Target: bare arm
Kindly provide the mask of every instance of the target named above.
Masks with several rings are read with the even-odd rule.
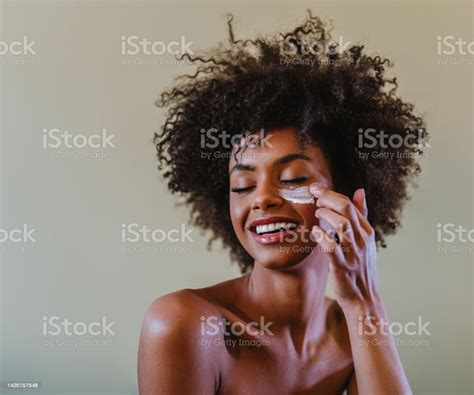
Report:
[[[152,304],[145,317],[140,338],[138,361],[138,369],[139,391],[140,395],[154,395],[163,394],[172,395],[215,394],[219,378],[217,359],[211,348],[202,346],[200,342],[200,330],[198,310],[195,300],[185,290],[159,298]]]
[[[318,225],[312,229],[319,243],[329,257],[329,269],[333,282],[336,299],[344,314],[347,325],[351,346],[358,392],[363,395],[407,395],[412,394],[408,381],[403,370],[393,338],[388,331],[382,332],[376,324],[389,322],[378,291],[376,279],[376,255],[375,232],[367,219],[368,212],[364,189],[355,191],[352,202],[348,197],[315,184],[310,190],[317,197],[315,217],[325,221],[337,234],[338,238],[326,237],[326,232]],[[374,324],[373,328],[367,324],[367,319]]]
[[[346,310],[345,314],[350,340],[355,370],[354,382],[357,376],[357,381],[353,388],[348,387],[348,395],[357,395],[358,393],[366,395],[381,395],[385,394],[402,395],[413,394],[405,375],[392,335],[387,331],[382,331],[378,327],[367,325],[366,317],[370,317],[370,323],[382,322],[388,322],[383,306],[379,305],[373,308],[363,307]]]

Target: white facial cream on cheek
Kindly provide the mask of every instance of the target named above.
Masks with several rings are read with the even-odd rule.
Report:
[[[280,196],[286,200],[296,204],[314,204],[314,198],[309,189],[309,185],[304,187],[281,189],[279,191]]]

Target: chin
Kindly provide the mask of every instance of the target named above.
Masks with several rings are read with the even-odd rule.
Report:
[[[259,252],[253,255],[256,263],[268,269],[280,269],[293,267],[297,265],[310,255],[312,246],[310,245],[305,246],[287,245],[283,244],[276,248],[273,248],[267,252]]]

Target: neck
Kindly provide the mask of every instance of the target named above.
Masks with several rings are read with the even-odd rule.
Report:
[[[252,271],[247,280],[247,288],[249,301],[255,309],[261,312],[266,321],[273,321],[276,329],[288,332],[301,344],[305,343],[307,338],[316,337],[324,329],[326,313],[325,302],[325,289],[328,272],[327,259],[322,253],[313,252],[292,268],[285,270],[267,268],[256,262]]]

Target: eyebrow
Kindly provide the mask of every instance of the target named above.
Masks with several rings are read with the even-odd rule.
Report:
[[[281,165],[299,159],[301,159],[310,162],[314,162],[311,158],[306,155],[298,153],[292,153],[294,154],[289,154],[278,159],[274,161],[273,165]],[[255,166],[239,164],[235,164],[232,168],[229,173],[229,175],[233,173],[235,171],[255,171]]]
[[[241,164],[237,164],[233,166],[229,173],[229,175],[233,173],[235,171],[253,171],[255,170],[255,166],[245,165]]]
[[[295,154],[290,154],[280,158],[275,161],[274,164],[280,165],[285,164],[292,161],[297,159],[301,159],[309,162],[313,162],[313,160],[309,157],[306,155],[298,153],[293,153]]]

